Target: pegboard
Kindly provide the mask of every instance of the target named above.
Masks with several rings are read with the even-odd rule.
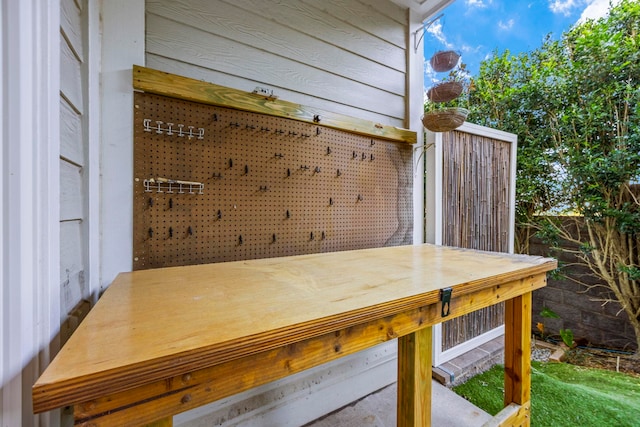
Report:
[[[412,146],[368,137],[305,122],[138,92],[134,96],[134,221],[133,240],[134,270],[163,267],[409,244],[412,240]]]

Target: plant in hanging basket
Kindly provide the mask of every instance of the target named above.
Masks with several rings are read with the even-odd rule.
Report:
[[[438,51],[431,57],[430,62],[431,66],[435,72],[445,72],[450,70],[454,68],[457,64],[460,58],[460,54],[454,51],[451,50],[447,51]]]
[[[441,82],[433,86],[427,93],[427,98],[424,105],[424,114],[422,121],[425,128],[435,132],[444,132],[453,130],[462,125],[466,119],[469,113],[469,93],[472,88],[472,83],[465,64],[461,63],[460,65],[450,72],[448,76]]]
[[[464,87],[463,83],[460,81],[444,81],[434,86],[428,90],[427,95],[430,101],[437,103],[446,102],[450,101],[458,97],[462,94]]]
[[[459,127],[464,123],[469,112],[467,109],[458,107],[453,107],[451,108],[443,109],[430,112],[426,112],[422,118],[422,121],[425,128],[434,132],[445,132],[453,130]]]

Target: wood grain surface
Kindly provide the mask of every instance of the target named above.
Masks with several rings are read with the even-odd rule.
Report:
[[[393,247],[138,271],[119,275],[33,388],[34,410],[38,412],[86,400],[88,387],[113,392],[270,350],[436,303],[441,288],[453,287],[453,298],[492,287],[492,292],[480,304],[484,306],[503,300],[501,285],[539,275],[556,267],[555,259],[492,253],[427,245]],[[544,286],[544,281],[524,281],[508,298]],[[469,307],[457,309],[460,314],[478,308],[478,301],[466,301]]]
[[[398,387],[397,410],[397,427],[426,426],[430,425],[432,409],[431,405],[432,365],[431,355],[432,351],[432,327],[427,327],[412,333],[398,338]]]
[[[134,89],[156,94],[197,102],[282,117],[320,125],[336,129],[344,130],[362,135],[375,137],[396,142],[402,142],[414,144],[418,141],[416,132],[382,124],[308,107],[285,101],[268,99],[262,96],[197,80],[139,66],[133,66],[133,85]]]
[[[377,319],[371,319],[359,324],[319,336],[285,345],[276,349],[253,354],[205,368],[186,371],[184,367],[174,375],[166,371],[162,379],[146,382],[142,385],[109,394],[101,382],[83,384],[82,402],[74,406],[75,423],[81,426],[138,425],[185,411],[270,382],[363,350],[392,339],[398,338],[398,381],[408,387],[401,387],[403,395],[398,400],[403,403],[400,414],[414,414],[404,420],[409,422],[420,411],[416,404],[425,408],[428,391],[421,387],[415,387],[415,374],[422,378],[430,365],[430,352],[422,350],[420,360],[416,360],[417,353],[410,351],[410,347],[402,346],[403,340],[433,325],[442,321],[440,302],[405,311],[401,313]],[[529,289],[537,289],[545,284],[545,273],[485,288],[479,291],[452,298],[449,318],[454,318],[486,306],[517,297]],[[410,367],[422,366],[420,369],[404,369]]]

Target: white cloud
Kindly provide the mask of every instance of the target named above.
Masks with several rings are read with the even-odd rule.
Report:
[[[465,2],[468,7],[485,8],[491,5],[493,0],[465,0]]]
[[[549,0],[549,9],[554,13],[569,16],[579,9],[583,9],[581,15],[577,23],[585,22],[588,19],[597,19],[606,15],[609,8],[609,0]],[[614,0],[611,2],[615,5],[618,4],[621,0]]]
[[[583,11],[577,23],[582,23],[589,19],[597,19],[603,17],[608,13],[609,7],[609,0],[591,0],[587,7]],[[612,0],[612,3],[614,6],[621,2],[619,0]]]
[[[485,50],[485,46],[481,45],[477,45],[473,46],[465,43],[461,46],[460,51],[462,54],[462,62],[464,62],[464,54],[476,54],[483,51],[484,48]]]
[[[433,69],[430,64],[430,62],[427,58],[424,63],[424,67],[425,83],[426,84],[428,85],[436,83],[439,81],[437,74]]]
[[[442,29],[442,25],[441,21],[437,21],[428,27],[427,31],[439,42],[443,45],[445,49],[452,49],[454,48],[453,44],[448,41]]]
[[[580,6],[580,4],[584,2],[580,0],[549,0],[549,6],[550,10],[554,13],[562,14],[568,17],[576,7]]]
[[[498,21],[498,24],[497,24],[500,29],[504,31],[510,30],[514,25],[514,19],[509,19],[509,20],[505,22],[501,20]]]

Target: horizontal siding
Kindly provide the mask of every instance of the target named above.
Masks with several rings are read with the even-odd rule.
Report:
[[[84,197],[82,181],[82,169],[78,166],[61,159],[60,164],[60,215],[61,221],[83,219],[83,211]]]
[[[182,2],[163,3],[154,7],[154,14],[173,20],[184,26],[202,29],[218,38],[223,38],[217,43],[225,43],[230,34],[234,34],[233,41],[273,55],[299,63],[299,65],[313,68],[398,95],[404,95],[404,72],[389,69],[384,65],[370,61],[366,58],[344,50],[336,49],[334,45],[316,39],[291,28],[258,18],[249,20],[250,25],[245,24],[249,14],[246,10],[221,2],[215,7],[215,14],[207,11],[209,0],[191,0],[188,5]],[[313,46],[313,48],[300,48],[299,46]],[[296,46],[289,42],[296,39]]]
[[[146,54],[146,66],[153,69],[168,71],[175,74],[213,83],[218,85],[250,91],[257,86],[265,87],[263,83],[216,71],[152,54]],[[399,119],[394,119],[375,112],[361,110],[354,107],[342,104],[337,104],[327,101],[323,101],[308,95],[286,89],[277,89],[276,94],[283,100],[324,110],[372,121],[378,123],[387,123],[392,126],[403,127],[403,122]]]
[[[306,3],[320,8],[326,13],[351,25],[392,44],[402,49],[405,45],[405,37],[404,28],[401,24],[386,16],[381,14],[373,8],[357,1],[349,0],[326,0],[322,1],[314,0],[301,0]]]
[[[60,223],[60,259],[61,263],[60,267],[61,299],[61,315],[64,320],[71,311],[82,299],[87,297],[84,276],[84,268],[82,250],[82,223],[79,219],[74,221],[65,221]]]
[[[385,15],[389,18],[400,24],[405,25],[407,21],[407,11],[396,4],[389,1],[369,0],[358,0],[362,3],[376,10]]]
[[[147,50],[158,55],[172,57],[181,61],[235,75],[247,79],[257,81],[272,88],[294,88],[304,93],[313,88],[317,93],[316,97],[328,101],[353,106],[362,110],[381,111],[394,117],[402,117],[404,110],[404,98],[366,85],[295,61],[282,56],[278,57],[257,48],[230,40],[221,38],[208,32],[182,25],[156,15],[147,15],[148,31]]]
[[[84,16],[82,7],[86,4],[86,0],[61,0],[60,32],[62,36],[60,40],[60,193],[60,295],[61,337],[63,341],[73,330],[73,322],[67,322],[68,316],[81,300],[87,299],[89,295],[88,284],[85,280],[85,267],[86,227],[85,209],[87,201],[84,168],[86,161],[86,136],[83,125],[85,100],[83,93],[83,85],[86,80],[83,65],[85,54]]]
[[[83,112],[82,81],[81,64],[78,58],[73,52],[66,40],[62,37],[60,42],[61,80],[60,84],[62,96],[67,99],[73,108],[80,113]]]
[[[259,20],[269,21],[273,24],[290,28],[301,34],[305,34],[334,46],[338,49],[345,50],[402,72],[406,72],[406,63],[405,50],[387,41],[373,33],[369,33],[359,29],[351,23],[336,17],[341,15],[339,11],[331,14],[326,12],[323,7],[324,1],[315,1],[311,3],[307,3],[297,0],[282,1],[274,0],[227,0],[223,2],[232,4],[244,10],[248,16],[257,16]],[[296,38],[287,42],[298,44]]]
[[[72,108],[70,104],[63,98],[60,99],[60,113],[61,117],[60,124],[60,153],[61,157],[80,166],[84,164],[84,156],[82,122],[82,118],[80,114]]]
[[[285,100],[367,119],[375,117],[376,121],[395,126],[402,126],[405,112],[405,50],[397,45],[399,39],[404,40],[404,26],[396,20],[397,14],[392,18],[369,5],[352,1],[335,4],[336,10],[325,10],[324,3],[295,1],[247,0],[228,1],[185,0],[175,1],[147,1],[146,40],[147,66],[169,72],[249,91],[257,86],[268,87]],[[361,13],[360,20],[368,22],[357,25],[343,18]]]
[[[81,14],[81,10],[78,5],[74,0],[61,0],[61,14],[60,19],[61,31],[64,39],[68,41],[70,49],[79,60],[83,62],[82,35]]]

